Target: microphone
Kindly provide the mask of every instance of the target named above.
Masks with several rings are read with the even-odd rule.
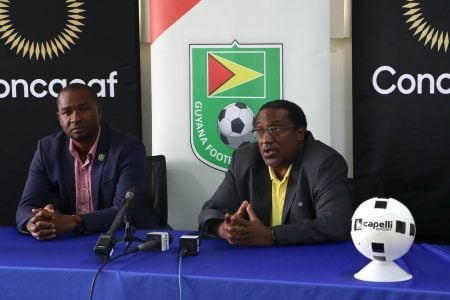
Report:
[[[146,234],[146,241],[140,244],[136,247],[128,251],[131,253],[132,252],[137,252],[142,251],[146,252],[151,251],[161,252],[166,251],[169,249],[169,245],[172,243],[173,239],[171,234],[167,232],[150,232]]]
[[[182,235],[179,240],[179,256],[182,257],[187,256],[185,255],[191,256],[195,256],[199,253],[200,247],[200,236],[196,234],[192,235],[191,234],[187,235]]]
[[[146,242],[143,243],[137,246],[138,251],[156,251],[160,252],[165,251],[169,249],[169,245],[172,243],[173,239],[171,234],[167,232],[151,232],[146,234]]]
[[[127,210],[134,198],[138,191],[138,188],[133,187],[128,189],[125,195],[125,199],[120,208],[112,224],[109,229],[106,233],[100,235],[94,249],[95,254],[102,260],[109,260],[112,254],[115,243],[115,234],[120,226],[127,212]]]

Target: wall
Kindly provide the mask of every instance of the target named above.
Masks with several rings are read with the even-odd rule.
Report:
[[[331,109],[331,146],[341,153],[346,160],[349,168],[349,177],[353,177],[353,165],[352,114],[352,38],[343,38],[341,39],[331,39],[330,52],[330,101]]]

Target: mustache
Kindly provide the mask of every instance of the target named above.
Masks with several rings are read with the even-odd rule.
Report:
[[[265,151],[269,150],[273,150],[275,148],[270,144],[263,144],[262,146],[262,150],[266,150]]]

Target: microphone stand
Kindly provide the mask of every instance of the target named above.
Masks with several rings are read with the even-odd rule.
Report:
[[[135,229],[130,223],[128,216],[128,214],[125,214],[123,220],[124,225],[125,223],[124,233],[123,237],[115,242],[117,243],[126,242],[127,244],[126,249],[125,247],[125,252],[128,250],[132,243],[133,242],[144,242],[146,241],[142,239],[134,236]]]

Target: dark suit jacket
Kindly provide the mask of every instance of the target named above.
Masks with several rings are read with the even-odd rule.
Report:
[[[287,188],[282,217],[282,225],[272,227],[277,245],[317,243],[345,240],[349,238],[351,219],[351,198],[346,184],[347,166],[343,157],[330,147],[314,139],[309,131],[304,146],[293,164]],[[243,147],[234,152],[229,169],[225,174],[225,178],[211,199],[205,203],[199,216],[200,231],[205,235],[209,235],[208,220],[223,220],[225,212],[235,213],[243,200],[249,200],[255,213],[265,225],[270,226],[271,214],[271,182],[268,169],[260,155],[258,145],[254,143]]]
[[[132,187],[136,187],[139,191],[144,191],[146,154],[144,145],[135,137],[127,133],[115,130],[103,123],[93,164],[92,175],[92,196],[94,212],[81,216],[88,233],[106,231],[112,223],[120,207],[124,200],[126,191]],[[32,214],[31,209],[43,207],[52,202],[56,210],[63,214],[76,214],[76,201],[74,171],[74,159],[69,150],[69,139],[62,130],[61,132],[40,139],[30,167],[28,176],[16,214],[16,223],[19,231],[24,231],[24,226]],[[133,226],[136,222],[138,227],[151,227],[151,214],[148,206],[143,203],[143,195],[139,192],[130,211]]]

